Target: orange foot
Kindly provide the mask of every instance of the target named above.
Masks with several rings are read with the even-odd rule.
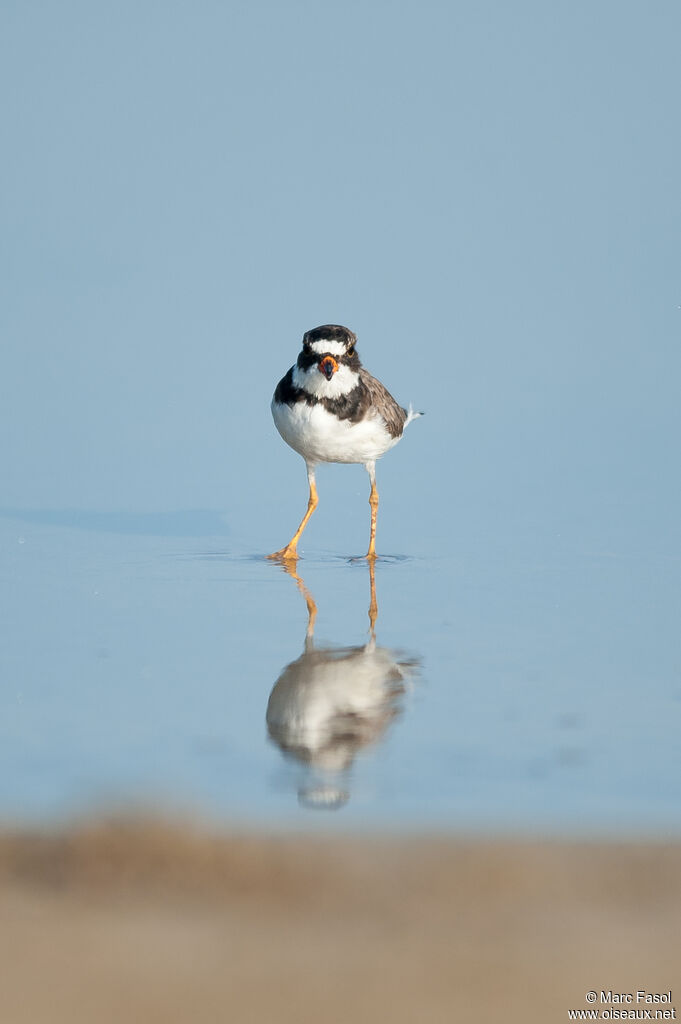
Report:
[[[282,549],[266,556],[270,560],[274,560],[284,562],[294,562],[298,560],[297,547],[289,544]]]

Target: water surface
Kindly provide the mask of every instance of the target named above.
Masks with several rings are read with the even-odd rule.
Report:
[[[376,563],[373,610],[371,573],[365,561],[308,548],[295,576],[234,541],[218,512],[146,516],[61,513],[26,514],[14,509],[0,520],[3,561],[2,717],[0,751],[0,818],[42,821],[113,807],[153,808],[263,826],[431,828],[460,831],[580,834],[678,834],[680,690],[673,629],[674,567],[626,552],[609,552],[518,534],[516,552],[495,550],[484,531],[471,530],[466,552],[384,556]]]

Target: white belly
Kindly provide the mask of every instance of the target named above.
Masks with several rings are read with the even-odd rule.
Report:
[[[400,438],[391,436],[380,417],[373,416],[354,424],[347,420],[340,420],[320,404],[310,405],[302,400],[290,406],[272,401],[272,412],[275,424],[283,439],[309,463],[314,464],[319,462],[364,463],[374,461],[395,445]]]

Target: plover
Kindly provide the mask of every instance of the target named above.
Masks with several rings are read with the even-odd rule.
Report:
[[[375,472],[375,461],[397,444],[408,424],[420,414],[399,405],[383,385],[362,366],[356,348],[357,337],[346,326],[324,325],[304,333],[302,349],[296,363],[277,385],[271,407],[275,424],[283,439],[304,458],[307,468],[309,495],[307,510],[295,534],[286,546],[268,557],[285,561],[297,559],[297,544],[318,502],[315,475],[316,466],[321,462],[364,464],[372,485],[369,501],[371,510],[369,547],[366,558],[376,559],[375,541],[378,500]]]

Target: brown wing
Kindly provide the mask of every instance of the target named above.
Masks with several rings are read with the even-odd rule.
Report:
[[[403,431],[405,422],[407,418],[407,411],[398,404],[382,383],[370,374],[363,366],[359,371],[359,377],[369,393],[371,406],[383,419],[389,432],[392,437],[400,437]]]

